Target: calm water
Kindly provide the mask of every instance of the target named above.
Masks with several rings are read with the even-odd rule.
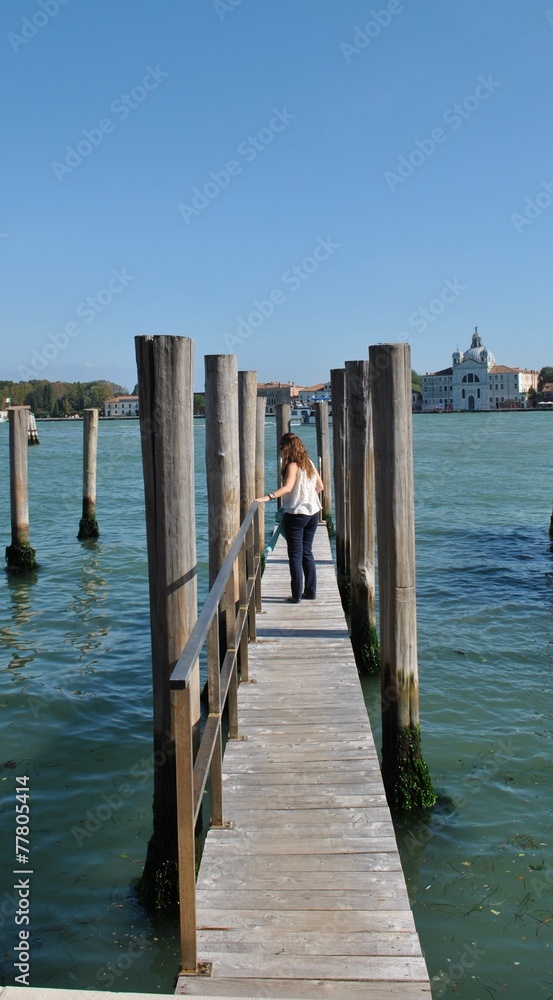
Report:
[[[553,997],[553,698],[553,561],[548,534],[553,492],[553,416],[545,413],[416,416],[414,421],[417,506],[417,570],[423,749],[441,800],[429,818],[398,830],[415,917],[437,997],[487,1000],[505,995],[517,1000]],[[151,681],[141,460],[137,422],[101,424],[98,478],[99,542],[82,544],[75,540],[81,512],[82,423],[39,424],[41,446],[29,450],[31,537],[41,569],[24,582],[0,575],[1,672],[0,825],[2,853],[0,872],[0,983],[13,984],[14,908],[14,808],[17,776],[28,776],[31,795],[31,985],[170,992],[178,963],[177,930],[173,924],[148,918],[135,900],[131,882],[140,872],[151,829]],[[203,477],[204,422],[196,421],[197,515],[200,590],[205,594],[207,529]],[[0,451],[5,487],[0,496],[2,546],[10,542],[6,427],[0,428]],[[366,694],[378,742],[378,692],[370,683]],[[313,455],[314,429],[303,435]],[[266,424],[272,447],[274,425]]]

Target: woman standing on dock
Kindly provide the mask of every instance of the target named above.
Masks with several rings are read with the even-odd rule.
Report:
[[[319,520],[321,505],[318,494],[324,489],[323,483],[300,438],[292,433],[285,433],[281,439],[280,448],[282,455],[282,475],[283,485],[277,490],[257,499],[257,503],[283,497],[283,529],[287,544],[291,581],[292,596],[288,600],[292,603],[299,603],[300,599],[314,600],[316,596],[316,568],[312,550],[313,541]]]

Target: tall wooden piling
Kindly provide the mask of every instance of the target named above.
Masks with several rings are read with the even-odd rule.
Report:
[[[331,482],[332,476],[330,456],[328,401],[315,401],[316,438],[317,442],[317,451],[320,461],[320,472],[324,487],[322,499],[322,514],[331,535],[334,531],[332,515],[332,486]]]
[[[255,473],[255,497],[263,496],[265,492],[265,428],[266,406],[266,397],[259,396],[256,401],[256,450]],[[260,541],[260,553],[264,554],[265,548],[265,505],[262,503],[258,505],[258,517]]]
[[[211,587],[240,525],[240,496],[238,386],[237,360],[235,355],[224,354],[205,356],[206,469],[209,530],[209,583]]]
[[[276,404],[275,408],[276,426],[276,435],[277,453],[282,436],[290,431],[291,405],[287,402]]]
[[[25,572],[37,568],[36,553],[30,543],[28,495],[28,425],[30,406],[14,406],[8,408],[9,437],[10,489],[11,521],[11,545],[6,548],[5,556],[8,572]]]
[[[79,524],[78,539],[81,540],[99,537],[100,533],[96,517],[96,489],[99,409],[93,408],[88,408],[83,411],[83,488],[82,517]]]
[[[332,369],[331,374],[331,388],[333,407],[332,438],[333,442],[333,474],[335,521],[336,566],[338,586],[344,610],[349,614],[350,604],[350,565],[349,556],[350,550],[349,527],[349,492],[347,488],[347,419],[345,381],[345,369]]]
[[[290,420],[291,416],[291,407],[289,402],[284,402],[276,405],[275,409],[276,421],[276,438],[277,460],[278,484],[280,484],[281,474],[280,442],[283,435],[290,432],[291,428]],[[281,508],[283,504],[283,500],[280,496],[277,500],[277,508]]]
[[[239,434],[240,501],[240,522],[242,522],[257,494],[255,481],[256,475],[256,431],[257,409],[257,371],[238,371]]]
[[[419,718],[415,575],[415,537],[411,399],[411,368],[409,344],[376,344],[369,348],[371,392],[373,403],[378,561],[381,674],[382,696],[382,773],[389,805],[395,812],[408,812],[432,806],[436,799],[427,767],[422,757]]]
[[[348,455],[347,460],[347,476],[349,504],[350,549],[351,639],[357,665],[371,674],[378,674],[380,667],[375,609],[375,548],[374,525],[374,465],[369,365],[369,360],[345,362]]]
[[[174,906],[178,902],[177,879],[177,823],[174,733],[169,682],[172,671],[197,618],[197,575],[194,484],[193,392],[193,341],[184,337],[158,336],[135,337],[140,404],[140,425],[144,476],[149,577],[154,713],[154,776],[153,831],[140,884],[141,896],[147,905],[160,909]],[[199,667],[191,684],[192,725],[197,727],[199,718]]]

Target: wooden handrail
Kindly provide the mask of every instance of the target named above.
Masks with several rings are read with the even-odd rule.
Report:
[[[179,879],[181,957],[181,973],[198,973],[195,887],[196,865],[195,830],[207,781],[211,776],[211,826],[224,826],[222,783],[222,744],[221,721],[225,705],[229,705],[229,739],[238,738],[238,708],[237,704],[238,666],[242,682],[248,679],[248,642],[256,639],[255,614],[261,607],[260,574],[261,569],[258,505],[254,502],[247,513],[218,573],[204,606],[172,673],[170,681],[175,738]],[[207,680],[209,715],[196,748],[190,708],[190,683],[193,669],[207,643]]]

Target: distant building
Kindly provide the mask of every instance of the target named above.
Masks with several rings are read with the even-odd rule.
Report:
[[[422,412],[423,400],[423,396],[421,391],[412,388],[412,412]]]
[[[139,396],[118,396],[104,401],[104,417],[137,417],[139,414]]]
[[[318,383],[299,390],[299,401],[301,405],[311,403],[317,400],[321,400],[330,399],[331,395],[331,382],[324,383]]]
[[[485,411],[507,409],[526,409],[529,389],[537,389],[538,371],[514,368],[496,364],[494,357],[483,344],[480,335],[475,327],[470,348],[463,353],[458,349],[452,353],[452,367],[422,376],[422,412],[465,411]]]
[[[271,382],[267,383],[258,383],[257,390],[257,396],[266,397],[266,411],[267,415],[274,415],[276,411],[276,405],[282,403],[289,403],[293,405],[302,389],[292,382],[285,383],[279,382]]]

